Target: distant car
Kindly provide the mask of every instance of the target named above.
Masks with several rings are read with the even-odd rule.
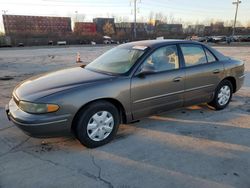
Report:
[[[111,37],[107,36],[103,36],[103,44],[112,44],[113,40],[112,41]]]
[[[242,36],[240,40],[242,42],[250,42],[250,35],[245,35],[247,36]]]
[[[240,35],[233,35],[235,36],[230,36],[231,40],[234,42],[241,42],[241,40],[242,36]]]
[[[225,36],[213,36],[212,38],[212,42],[216,43],[225,42],[227,41],[227,37]]]
[[[53,45],[54,42],[51,40],[49,40],[48,43],[48,45]]]
[[[16,46],[20,47],[24,47],[24,44],[22,43],[18,43],[18,45]]]
[[[207,41],[207,37],[199,37],[198,42],[206,42]]]
[[[175,40],[153,40],[128,43],[114,48],[104,54],[86,66],[77,67],[58,71],[31,78],[21,83],[14,89],[12,98],[5,109],[10,120],[28,134],[37,137],[60,135],[64,132],[73,132],[83,145],[91,148],[100,146],[111,141],[116,134],[119,124],[133,122],[144,117],[163,112],[172,109],[206,102],[217,110],[222,110],[228,105],[233,94],[241,88],[245,76],[244,71],[244,65],[242,61],[232,59],[223,55],[214,49],[201,43],[191,41]]]
[[[119,41],[111,40],[111,44],[119,44]]]
[[[111,44],[111,40],[104,40],[103,43],[106,44]]]
[[[211,36],[207,36],[206,39],[207,44],[208,43],[212,43],[213,42],[213,38]]]
[[[65,41],[57,41],[57,45],[66,45],[68,43]]]
[[[207,37],[203,37],[193,36],[191,39],[191,40],[199,42],[206,42],[207,41]]]
[[[193,35],[195,36],[189,36],[184,39],[187,40],[196,41],[199,42],[206,42],[207,38],[208,37],[201,37],[197,36]]]

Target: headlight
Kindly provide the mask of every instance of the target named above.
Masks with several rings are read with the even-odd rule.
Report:
[[[19,108],[26,112],[30,113],[34,113],[39,114],[43,113],[56,112],[59,108],[59,106],[54,104],[45,104],[33,103],[24,101],[20,101],[19,104]]]

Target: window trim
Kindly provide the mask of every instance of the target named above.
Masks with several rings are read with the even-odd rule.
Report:
[[[213,63],[218,61],[217,57],[206,47],[203,45],[202,44],[203,48],[203,49],[205,53],[207,61],[207,63]],[[208,59],[207,55],[206,50],[214,57],[215,61],[209,62]]]

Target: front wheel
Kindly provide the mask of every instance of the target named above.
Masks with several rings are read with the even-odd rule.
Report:
[[[230,81],[226,80],[223,80],[218,86],[215,92],[215,93],[213,101],[209,103],[209,104],[217,110],[221,110],[225,108],[229,103],[232,97],[233,89],[233,87]]]
[[[91,104],[86,107],[79,112],[79,116],[76,127],[76,133],[77,137],[82,144],[86,146],[86,147],[93,148],[103,145],[109,142],[113,139],[117,132],[119,125],[119,113],[116,107],[112,104],[108,102],[104,101],[100,101]]]

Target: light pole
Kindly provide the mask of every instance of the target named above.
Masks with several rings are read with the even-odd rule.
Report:
[[[78,18],[77,17],[78,11],[75,11],[75,22],[79,21],[77,20]]]
[[[232,35],[233,37],[235,35],[235,31],[237,19],[238,10],[239,4],[243,1],[238,0],[237,1],[232,3],[234,5],[236,5],[235,20],[234,18],[233,30]]]
[[[8,10],[2,10],[2,15],[6,15],[7,12],[8,12]],[[7,26],[7,23],[6,23],[6,27],[5,24],[3,23],[3,26],[5,31],[5,34],[8,26]],[[0,30],[2,30],[2,24],[1,24],[1,27]],[[6,19],[6,22],[7,22],[7,19]],[[4,21],[3,22],[4,22]]]
[[[133,7],[134,15],[134,28],[133,26],[134,39],[136,39],[137,35],[137,6],[138,0],[133,0],[134,8]],[[139,3],[141,3],[141,0],[139,0]]]
[[[136,21],[137,18],[137,14],[136,16],[137,12],[137,9],[136,11],[137,7],[137,0],[134,0],[134,39],[136,39],[137,35],[136,31],[137,27],[136,29],[136,25],[137,19]]]

